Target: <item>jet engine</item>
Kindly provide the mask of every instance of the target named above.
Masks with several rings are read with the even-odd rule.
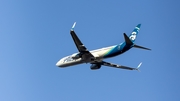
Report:
[[[91,70],[101,69],[99,68],[101,68],[101,64],[93,64],[90,66]]]
[[[75,59],[81,58],[79,54],[80,53],[74,53],[76,54],[72,54],[71,56],[74,60]]]

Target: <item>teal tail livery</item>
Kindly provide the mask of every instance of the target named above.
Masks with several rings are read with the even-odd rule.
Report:
[[[117,68],[129,70],[138,70],[139,72],[139,67],[141,66],[142,62],[135,68],[130,67],[121,65],[119,65],[112,63],[104,61],[104,59],[110,58],[116,56],[117,56],[125,52],[134,47],[137,48],[148,50],[152,50],[151,49],[135,44],[135,41],[140,30],[141,24],[139,24],[137,25],[129,36],[127,36],[125,32],[124,35],[123,33],[125,41],[119,44],[111,46],[98,49],[89,51],[81,41],[76,34],[74,30],[76,23],[77,22],[75,22],[72,27],[70,31],[71,36],[77,48],[78,52],[68,56],[64,57],[57,62],[56,65],[56,66],[61,67],[66,67],[80,64],[85,63],[89,63],[91,64],[90,69],[93,70],[99,69],[102,67],[100,66],[105,66]]]
[[[129,39],[125,33],[124,32],[124,36],[126,44],[131,45],[133,46],[131,47],[139,48],[147,50],[151,50],[151,49],[137,45],[134,43],[140,30],[141,24],[138,24],[134,29],[130,35],[129,34]]]
[[[138,24],[134,29],[130,35],[129,38],[132,42],[135,42],[137,36],[140,30],[141,24]]]

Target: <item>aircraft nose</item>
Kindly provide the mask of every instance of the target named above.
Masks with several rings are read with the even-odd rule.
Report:
[[[61,66],[61,62],[59,60],[56,64],[57,67],[60,67]]]

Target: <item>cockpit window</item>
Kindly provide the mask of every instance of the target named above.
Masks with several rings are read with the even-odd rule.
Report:
[[[66,63],[72,61],[73,61],[72,57],[69,56],[64,59],[64,63]]]

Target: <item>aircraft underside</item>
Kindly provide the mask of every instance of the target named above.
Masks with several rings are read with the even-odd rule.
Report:
[[[142,63],[139,64],[137,68],[127,67],[129,66],[118,65],[113,63],[105,62],[104,59],[113,57],[121,54],[127,51],[132,47],[139,48],[147,50],[152,50],[148,48],[147,48],[134,44],[136,37],[139,32],[141,24],[139,24],[135,27],[133,31],[129,37],[124,33],[124,36],[125,42],[124,42],[120,44],[108,47],[95,50],[91,51],[88,50],[85,46],[80,40],[76,34],[74,30],[75,24],[76,24],[75,22],[70,31],[70,33],[75,44],[79,52],[77,53],[75,53],[69,56],[67,56],[59,60],[56,64],[56,66],[61,67],[66,67],[80,64],[85,63],[89,63],[91,64],[90,68],[93,70],[100,69],[102,65],[105,66],[107,66],[117,68],[131,70],[138,70],[140,66]]]

